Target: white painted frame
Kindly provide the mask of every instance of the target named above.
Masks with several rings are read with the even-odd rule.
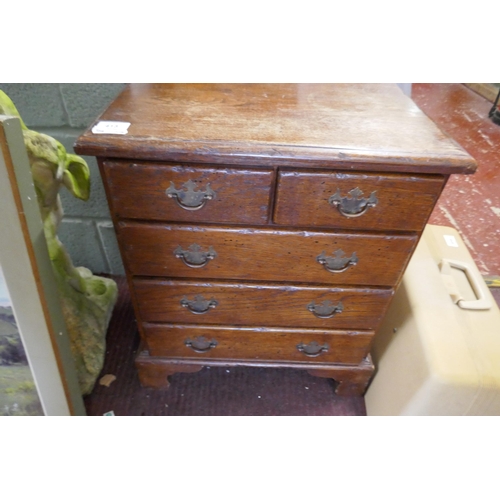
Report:
[[[44,235],[42,222],[19,119],[0,115],[0,262],[12,304],[14,313],[45,416],[86,415],[79,387],[75,366],[71,353],[69,339],[62,313],[57,289]]]

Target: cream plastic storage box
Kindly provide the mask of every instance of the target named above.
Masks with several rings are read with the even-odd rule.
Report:
[[[500,312],[459,234],[453,228],[428,225],[410,262],[387,315],[376,337],[372,351],[377,370],[365,396],[367,415],[500,415]]]

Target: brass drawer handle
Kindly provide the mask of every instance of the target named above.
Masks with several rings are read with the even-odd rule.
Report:
[[[181,306],[187,308],[191,313],[196,314],[205,314],[211,309],[217,307],[218,303],[215,299],[205,300],[202,295],[196,295],[194,300],[188,300],[185,296],[180,302]]]
[[[323,353],[328,352],[329,346],[328,344],[320,345],[315,341],[313,341],[308,344],[301,343],[296,346],[298,351],[301,352],[310,357],[316,357]]]
[[[205,338],[206,337],[200,336],[202,337],[196,337],[193,341],[189,338],[185,340],[184,344],[196,352],[203,353],[207,352],[211,349],[215,348],[218,344],[214,338],[210,341]]]
[[[196,184],[191,179],[189,181],[183,184],[184,190],[177,190],[174,183],[171,180],[170,186],[166,191],[167,196],[174,199],[180,207],[186,210],[194,211],[203,208],[208,200],[215,199],[216,193],[210,188],[210,184],[207,184],[205,191],[195,191]]]
[[[326,270],[333,273],[340,273],[345,271],[351,266],[356,265],[359,259],[354,251],[350,257],[346,257],[345,254],[340,248],[333,253],[333,257],[326,256],[325,250],[320,255],[316,257],[317,262],[323,265]]]
[[[362,215],[371,207],[375,207],[378,202],[375,190],[371,193],[369,198],[362,198],[363,192],[357,187],[347,193],[352,197],[341,197],[340,189],[337,189],[336,193],[330,197],[328,201],[331,205],[336,207],[343,216],[350,218],[358,217]]]
[[[325,300],[320,304],[316,304],[313,300],[306,308],[313,313],[317,317],[323,319],[327,319],[332,317],[337,314],[340,314],[343,310],[343,305],[340,301],[336,304],[333,304],[330,300]]]
[[[214,259],[217,255],[212,246],[209,247],[208,251],[202,251],[200,246],[196,244],[193,244],[189,246],[188,250],[183,250],[181,246],[180,246],[174,251],[174,255],[178,258],[180,258],[185,265],[192,268],[200,268],[206,266],[210,260]]]

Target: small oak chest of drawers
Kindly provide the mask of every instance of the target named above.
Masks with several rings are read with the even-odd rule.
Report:
[[[143,386],[168,387],[168,376],[177,372],[194,372],[205,366],[235,366],[285,367],[309,370],[310,374],[335,379],[337,394],[363,394],[375,369],[370,358],[371,343],[428,219],[450,174],[475,171],[475,160],[441,132],[395,85],[301,84],[135,84],[127,87],[97,121],[130,122],[127,134],[95,134],[90,127],[75,143],[76,153],[97,156],[128,280],[142,343],[135,363]]]

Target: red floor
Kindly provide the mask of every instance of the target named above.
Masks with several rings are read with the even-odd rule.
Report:
[[[476,159],[478,166],[477,172],[472,176],[458,175],[451,177],[433,213],[429,222],[433,224],[452,226],[460,233],[479,269],[484,276],[500,276],[500,253],[498,249],[500,240],[500,126],[494,124],[487,116],[493,104],[461,84],[412,84],[412,97],[415,102],[443,131],[447,133]]]

